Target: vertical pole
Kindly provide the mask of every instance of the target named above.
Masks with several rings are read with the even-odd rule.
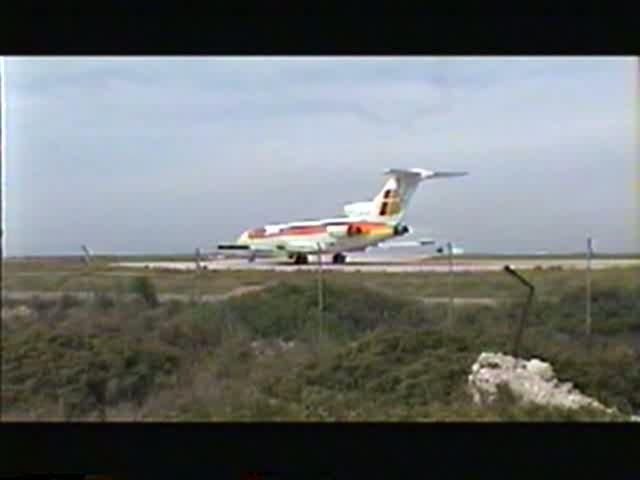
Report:
[[[591,271],[592,249],[592,238],[588,236],[587,241],[587,250],[586,261],[587,261],[586,270],[586,333],[589,338],[591,334]]]
[[[199,302],[201,298],[201,284],[200,286],[201,277],[200,273],[202,268],[201,263],[201,255],[200,248],[196,248],[195,252],[196,282],[195,301]]]
[[[503,270],[518,279],[523,285],[529,289],[529,294],[522,311],[520,320],[516,328],[516,331],[513,343],[512,354],[516,358],[519,354],[519,348],[522,336],[527,320],[529,309],[533,299],[535,288],[532,284],[519,274],[509,265],[505,265]]]
[[[195,262],[196,270],[199,271],[200,271],[201,267],[201,253],[200,248],[196,248],[195,253]]]
[[[82,245],[81,247],[83,251],[83,258],[86,266],[89,267],[91,263],[91,255],[90,251],[86,245]]]
[[[322,327],[323,319],[323,289],[322,266],[322,253],[320,244],[318,244],[318,298],[319,320],[319,332],[318,336],[322,335],[323,325]]]
[[[448,321],[449,325],[451,325],[453,313],[453,269],[452,250],[452,246],[451,242],[447,242],[448,258],[448,294],[449,298],[448,305]]]

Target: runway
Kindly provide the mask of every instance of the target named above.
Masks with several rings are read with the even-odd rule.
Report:
[[[392,257],[359,257],[354,255],[344,264],[333,264],[327,259],[323,259],[322,269],[331,271],[408,273],[423,272],[447,272],[449,268],[446,259],[439,258],[435,259]],[[554,259],[550,258],[530,259],[475,259],[453,258],[453,272],[480,272],[501,271],[507,264],[519,270],[542,269],[546,270],[575,269],[586,269],[585,259]],[[246,259],[217,259],[200,262],[202,269],[209,271],[240,271],[253,270],[287,272],[314,271],[318,268],[317,260],[312,256],[308,265],[295,265],[290,261],[267,259],[258,259],[251,263]],[[118,262],[110,265],[119,267],[176,270],[188,271],[196,269],[196,262],[172,261],[163,262]],[[640,259],[593,259],[592,269],[599,269],[617,267],[640,266]]]

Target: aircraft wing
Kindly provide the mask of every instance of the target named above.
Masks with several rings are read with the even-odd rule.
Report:
[[[219,244],[217,248],[219,250],[223,250],[242,251],[249,251],[250,247],[247,245],[240,245],[238,244],[230,243],[228,244]]]
[[[313,254],[327,246],[323,242],[319,243],[314,241],[304,240],[292,240],[281,246],[244,245],[232,244],[218,244],[218,250],[222,253],[240,256],[281,256],[289,253],[296,254]]]
[[[218,252],[226,256],[235,257],[270,257],[282,255],[282,251],[270,246],[257,246],[241,245],[233,243],[227,244],[219,244],[217,248]]]
[[[311,254],[316,253],[320,251],[327,246],[321,242],[319,243],[314,241],[302,240],[294,240],[287,242],[286,247],[285,246],[287,252],[292,253],[306,253]]]
[[[464,249],[460,247],[453,245],[452,244],[452,249],[451,251],[452,255],[459,255],[464,254]],[[448,250],[446,245],[440,245],[436,250],[437,253],[442,254],[447,254]]]

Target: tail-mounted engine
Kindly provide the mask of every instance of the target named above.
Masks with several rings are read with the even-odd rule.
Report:
[[[327,227],[327,231],[331,236],[336,237],[351,237],[365,234],[367,232],[364,226],[356,224],[351,224],[347,225],[341,225],[331,226]]]
[[[352,224],[348,226],[347,233],[348,236],[353,236],[360,235],[366,232],[364,230],[360,225],[356,225]]]
[[[399,224],[394,227],[394,234],[398,236],[402,236],[411,233],[411,228],[408,226]]]

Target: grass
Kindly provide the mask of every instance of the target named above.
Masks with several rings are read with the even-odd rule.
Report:
[[[109,260],[99,259],[87,270],[80,261],[54,262],[3,262],[3,289],[7,291],[72,291],[83,290],[114,293],[126,291],[131,278],[143,274],[152,280],[158,293],[207,294],[221,294],[243,286],[260,285],[273,280],[302,283],[306,283],[315,279],[317,274],[313,271],[292,273],[249,270],[220,272],[212,271],[195,272],[151,269],[143,271],[139,269],[109,267]],[[405,297],[446,297],[448,293],[447,274],[434,272],[423,273],[343,272],[326,271],[324,275],[330,282],[342,286],[359,285]],[[465,272],[454,274],[453,286],[456,297],[488,297],[502,299],[523,297],[522,285],[502,272]],[[583,271],[528,270],[523,273],[536,287],[538,298],[555,298],[569,291],[577,291],[584,286],[585,278]],[[620,267],[592,271],[592,283],[594,288],[610,285],[634,286],[640,284],[640,267]]]
[[[565,421],[622,419],[593,411],[571,411],[518,405],[507,395],[492,407],[475,407],[466,392],[465,381],[472,363],[482,351],[509,351],[520,310],[521,287],[504,274],[464,274],[456,277],[456,288],[471,296],[505,297],[497,306],[459,305],[448,322],[446,305],[425,304],[412,298],[421,295],[443,295],[441,274],[325,274],[324,314],[319,317],[314,273],[281,274],[281,282],[268,289],[215,304],[173,301],[156,304],[152,295],[178,283],[192,290],[193,273],[145,272],[143,281],[131,276],[99,277],[105,272],[85,272],[66,279],[61,288],[73,290],[82,278],[97,294],[89,301],[65,295],[54,301],[36,299],[26,302],[32,314],[23,317],[8,313],[24,302],[4,301],[2,348],[2,398],[4,419],[208,420],[389,421],[512,420]],[[593,337],[588,343],[584,336],[584,284],[580,272],[537,271],[526,274],[544,295],[534,303],[522,346],[523,357],[535,356],[552,363],[560,380],[572,381],[577,388],[626,414],[640,410],[640,286],[637,268],[593,271]],[[264,282],[275,277],[268,272],[206,272],[200,276],[199,289]],[[133,300],[120,297],[119,293],[139,293]],[[278,341],[292,342],[285,350]]]

